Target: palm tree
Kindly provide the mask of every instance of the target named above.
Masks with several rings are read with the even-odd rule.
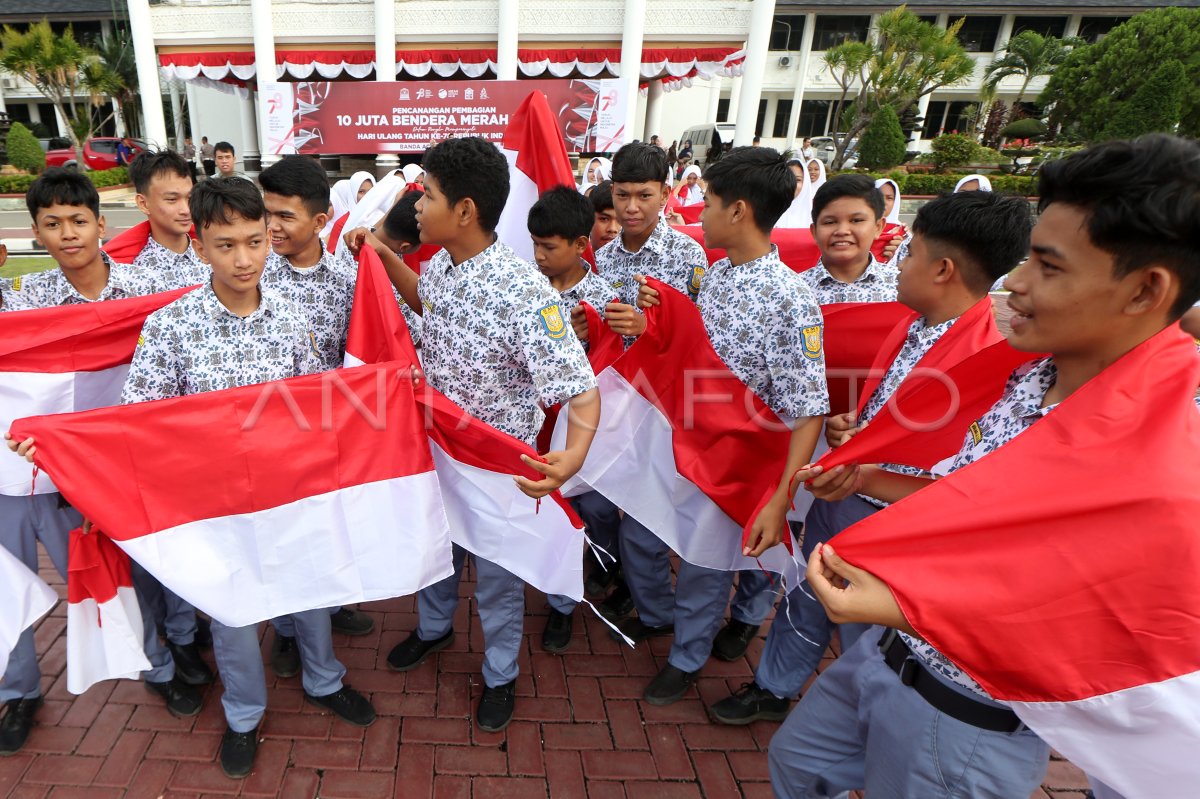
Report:
[[[115,101],[125,122],[127,132],[131,135],[141,131],[140,116],[140,106],[137,101],[138,83],[133,44],[128,31],[122,28],[115,28],[109,36],[92,42],[92,47],[98,54],[109,72],[113,73],[113,83],[112,90],[106,91]]]
[[[1065,39],[1044,35],[1026,30],[1010,38],[1003,55],[992,61],[985,69],[985,90],[994,93],[1002,79],[1014,76],[1022,76],[1022,84],[1008,114],[1008,122],[1014,116],[1030,83],[1038,77],[1051,74],[1064,60],[1079,40],[1073,38]]]

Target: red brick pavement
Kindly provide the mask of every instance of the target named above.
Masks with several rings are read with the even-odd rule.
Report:
[[[734,663],[709,662],[695,692],[670,707],[653,707],[639,700],[645,684],[665,661],[670,640],[658,639],[635,651],[615,643],[599,620],[578,613],[574,641],[564,657],[540,651],[540,635],[546,608],[543,595],[529,589],[515,720],[503,734],[485,734],[473,726],[470,714],[481,692],[482,632],[468,600],[459,605],[456,642],[413,673],[397,674],[386,669],[386,652],[416,626],[414,602],[411,596],[362,606],[377,621],[374,633],[358,639],[335,635],[335,648],[349,672],[346,681],[371,697],[380,719],[366,731],[343,724],[303,700],[299,678],[272,680],[255,771],[243,781],[225,779],[216,760],[224,724],[217,685],[207,688],[205,709],[195,719],[177,720],[135,681],[101,683],[77,698],[66,691],[65,605],[61,604],[36,627],[46,701],[26,747],[15,756],[0,759],[0,797],[15,799],[187,799],[235,795],[292,799],[379,799],[383,797],[454,799],[671,799],[770,798],[765,751],[776,724],[761,722],[742,729],[721,727],[709,723],[704,708],[750,679],[763,639],[753,642],[746,658]],[[1031,799],[1081,799],[1087,783],[1079,769],[1058,758],[1051,763],[1045,784]],[[62,582],[43,559],[42,575],[65,596]],[[263,651],[268,655],[272,632],[264,632]],[[463,594],[468,597],[473,584],[463,580]]]

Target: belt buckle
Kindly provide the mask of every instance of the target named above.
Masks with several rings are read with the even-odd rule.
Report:
[[[914,655],[909,655],[901,664],[898,673],[901,683],[911,688],[915,682],[915,678],[920,668],[919,664]]]
[[[882,651],[886,652],[899,635],[897,630],[894,628],[886,628],[878,643],[878,648]]]

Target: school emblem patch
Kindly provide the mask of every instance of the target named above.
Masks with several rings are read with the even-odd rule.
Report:
[[[320,354],[314,334],[311,330],[307,332],[309,337],[311,347],[314,355],[318,358],[320,358]]]
[[[566,333],[566,326],[560,306],[556,303],[546,306],[538,311],[541,322],[547,334],[551,339],[558,340],[563,338]]]
[[[432,303],[428,300],[423,298],[421,300],[422,304],[426,310],[426,311],[431,312],[434,310]]]
[[[805,327],[802,331],[803,341],[803,353],[804,357],[811,360],[815,360],[821,357],[823,352],[822,341],[823,325]]]
[[[693,297],[697,295],[700,289],[701,283],[706,271],[705,267],[694,267],[689,278],[688,291]]]
[[[18,277],[14,278],[11,284],[12,291],[17,291],[21,290],[22,279],[19,275]]]
[[[140,347],[144,345],[145,341],[144,335],[139,334],[138,340],[137,342],[137,346]]]
[[[974,422],[969,426],[969,431],[972,437],[973,445],[978,445],[982,441],[983,435],[982,430],[978,422]]]

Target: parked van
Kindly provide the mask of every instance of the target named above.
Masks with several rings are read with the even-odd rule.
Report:
[[[732,123],[712,123],[691,127],[685,130],[679,138],[678,148],[682,150],[685,141],[691,141],[693,156],[690,163],[697,164],[703,169],[709,160],[709,152],[718,153],[724,150],[725,145],[732,142],[736,126]]]

